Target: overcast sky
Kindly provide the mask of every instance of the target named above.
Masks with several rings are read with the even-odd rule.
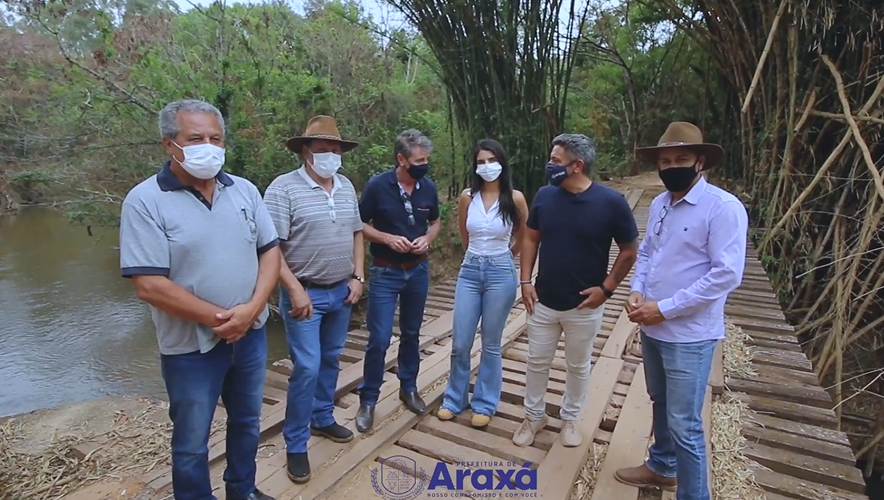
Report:
[[[359,2],[377,24],[383,25],[387,22],[394,22],[399,23],[403,22],[403,17],[386,3],[384,0],[359,0]],[[182,10],[189,10],[193,4],[204,6],[210,5],[213,0],[175,0]],[[304,2],[301,0],[288,0],[288,3],[292,4],[297,12],[302,12]],[[231,0],[225,0],[227,4],[242,3],[264,3],[259,0],[249,0],[245,1]]]

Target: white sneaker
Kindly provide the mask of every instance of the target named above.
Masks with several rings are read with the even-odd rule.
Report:
[[[577,421],[564,421],[560,435],[560,438],[563,446],[568,447],[579,447],[583,439],[581,432],[577,426]]]

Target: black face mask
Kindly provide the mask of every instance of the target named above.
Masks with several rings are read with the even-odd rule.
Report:
[[[659,177],[668,191],[677,193],[687,191],[691,184],[698,174],[694,165],[690,166],[671,167],[666,169],[662,169],[658,171]]]

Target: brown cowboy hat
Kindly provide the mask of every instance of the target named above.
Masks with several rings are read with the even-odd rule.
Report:
[[[334,118],[324,115],[317,115],[310,119],[307,124],[306,129],[303,135],[293,137],[287,140],[286,147],[291,151],[298,154],[301,154],[301,147],[309,141],[317,139],[335,141],[341,144],[341,148],[342,153],[349,151],[358,146],[358,142],[345,140],[342,139],[339,132]]]
[[[651,163],[656,162],[657,155],[661,149],[677,147],[689,148],[706,157],[702,170],[707,170],[717,165],[722,159],[724,151],[720,145],[704,142],[702,133],[699,128],[692,124],[685,122],[672,122],[658,141],[657,146],[636,148],[636,155]]]

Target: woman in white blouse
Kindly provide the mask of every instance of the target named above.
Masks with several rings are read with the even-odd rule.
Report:
[[[479,142],[475,151],[471,187],[461,194],[458,203],[458,216],[462,244],[466,252],[457,281],[454,303],[453,341],[450,374],[442,405],[436,414],[440,420],[451,420],[469,405],[472,411],[471,423],[475,427],[486,427],[496,411],[500,398],[502,377],[501,344],[502,333],[515,299],[518,281],[514,260],[528,215],[528,207],[523,193],[513,189],[510,169],[502,146],[494,140],[486,139]],[[471,402],[469,398],[470,355],[480,318],[482,349],[480,363]]]

